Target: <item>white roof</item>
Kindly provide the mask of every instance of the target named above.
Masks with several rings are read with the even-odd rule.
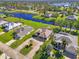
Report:
[[[10,30],[16,27],[21,25],[23,23],[15,23],[11,22],[4,25],[8,27],[4,28],[7,30]]]

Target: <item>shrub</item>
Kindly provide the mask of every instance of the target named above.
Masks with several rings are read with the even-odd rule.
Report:
[[[62,30],[59,28],[54,28],[53,31],[54,33],[58,33]]]
[[[79,34],[75,31],[71,31],[71,34],[73,35],[77,35]]]

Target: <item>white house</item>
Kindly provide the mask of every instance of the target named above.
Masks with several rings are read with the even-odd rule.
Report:
[[[4,31],[8,31],[12,29],[21,25],[23,23],[19,23],[9,22],[3,25],[4,28]]]
[[[2,25],[6,23],[8,22],[2,19],[0,19],[0,25]]]

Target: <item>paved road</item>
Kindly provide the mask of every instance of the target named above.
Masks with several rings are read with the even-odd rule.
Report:
[[[5,58],[9,59],[8,55],[7,57],[5,53],[4,53],[0,55],[0,59],[5,59]],[[10,41],[5,44],[9,46],[12,44],[12,43],[16,41],[17,40],[12,40],[14,39],[10,40]]]
[[[4,52],[5,54],[13,59],[25,59],[25,57],[21,54],[15,50],[14,50],[8,46],[4,44],[1,42],[0,43],[0,51]]]

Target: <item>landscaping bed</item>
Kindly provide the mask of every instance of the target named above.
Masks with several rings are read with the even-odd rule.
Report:
[[[33,48],[31,46],[27,46],[29,47],[25,46],[20,52],[21,53],[24,55],[25,55],[30,52],[30,50]]]

